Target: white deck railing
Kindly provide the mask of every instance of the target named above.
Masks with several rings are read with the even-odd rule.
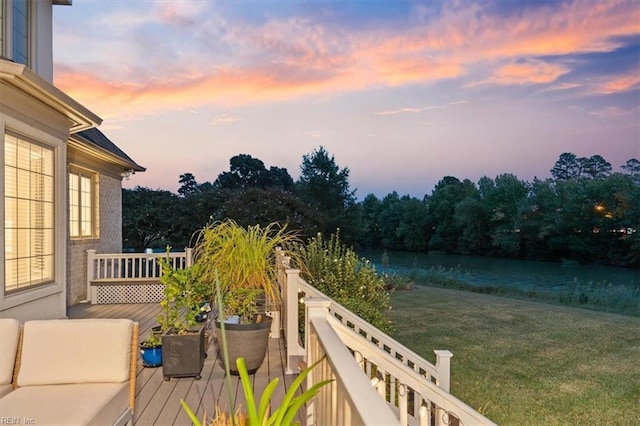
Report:
[[[321,380],[333,379],[332,384],[324,387],[308,408],[308,424],[387,424],[414,425],[494,425],[492,421],[483,416],[450,393],[450,367],[451,351],[435,350],[436,364],[432,364],[323,294],[301,278],[299,270],[290,268],[289,259],[278,250],[278,281],[282,294],[281,321],[287,348],[287,373],[297,373],[300,360],[305,360],[309,365],[316,360],[327,357],[308,377],[308,387]],[[90,287],[103,284],[138,285],[159,282],[162,271],[157,259],[167,253],[96,254],[93,249],[87,252],[87,279],[88,295],[92,295]],[[183,268],[192,265],[191,248],[182,253],[169,253],[174,268]],[[301,344],[299,333],[299,299],[305,297],[305,346]],[[387,404],[376,404],[376,397]]]
[[[96,285],[108,285],[112,286],[121,285],[125,286],[154,284],[159,286],[162,269],[158,259],[169,257],[171,266],[179,270],[192,265],[192,249],[187,248],[185,252],[157,253],[128,253],[106,254],[97,254],[95,250],[87,250],[87,297],[92,303],[96,303]]]
[[[279,251],[278,256],[279,273],[278,277],[283,299],[282,317],[287,349],[287,372],[294,373],[301,358],[309,364],[320,356],[317,340],[324,340],[320,331],[330,327],[340,339],[327,338],[322,343],[322,354],[326,354],[332,368],[338,362],[344,367],[344,360],[337,361],[332,357],[347,350],[352,359],[350,369],[354,364],[362,378],[376,388],[379,396],[395,414],[396,424],[407,425],[490,425],[494,423],[454,396],[449,393],[450,383],[450,364],[451,352],[444,350],[435,350],[436,364],[432,364],[323,294],[302,279],[299,270],[289,268],[289,259]],[[337,384],[323,391],[331,392],[331,396],[325,396],[319,401],[334,401],[328,405],[315,405],[311,412],[315,417],[332,420],[336,414],[323,410],[333,410],[334,404],[343,404],[345,395],[338,380]],[[298,328],[298,302],[303,295],[305,305],[323,305],[325,319],[320,326],[316,326],[322,314],[316,312],[313,320],[307,315],[305,321],[305,346],[301,345]],[[359,413],[375,406],[375,402],[369,401],[363,406],[345,408],[350,413]],[[354,372],[348,374],[350,386]],[[316,382],[310,381],[308,387]],[[341,424],[330,422],[326,424]]]
[[[308,377],[307,390],[314,384],[326,380],[333,380],[330,384],[322,387],[317,395],[307,407],[307,424],[312,425],[391,425],[398,424],[398,419],[390,408],[385,404],[375,404],[379,397],[367,378],[359,368],[354,358],[342,341],[329,321],[326,308],[332,303],[328,299],[309,298],[305,299],[307,323],[307,353],[309,365],[322,360],[312,371]]]

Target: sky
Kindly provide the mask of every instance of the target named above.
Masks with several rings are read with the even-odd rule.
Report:
[[[616,172],[630,158],[640,158],[640,0],[437,1],[381,0],[183,1],[155,0],[73,0],[73,6],[54,6],[54,84],[104,119],[99,129],[147,171],[133,175],[122,186],[178,191],[180,174],[191,172],[199,183],[213,182],[220,173],[229,170],[229,158],[246,153],[270,166],[283,167],[297,180],[303,156],[323,146],[340,166],[350,169],[349,182],[359,200],[372,193],[381,198],[393,191],[422,199],[445,175],[475,181],[509,172],[522,180],[545,179],[562,152],[570,152],[580,157],[603,156]]]

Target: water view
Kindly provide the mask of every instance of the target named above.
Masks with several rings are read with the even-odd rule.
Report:
[[[603,285],[624,286],[630,288],[640,288],[640,270],[592,265],[582,265],[576,262],[564,262],[560,263],[471,256],[400,252],[388,251],[389,269],[401,272],[417,272],[435,267],[440,267],[454,270],[458,277],[468,283],[480,286],[487,285],[514,287],[525,289],[561,289],[566,286],[583,285]],[[383,251],[368,251],[360,253],[378,266],[381,266]]]
[[[594,308],[609,311],[637,315],[640,311],[640,270],[592,265],[582,265],[576,262],[550,262],[519,260],[473,256],[419,253],[388,251],[388,267],[383,266],[383,251],[364,251],[360,253],[373,262],[378,269],[413,276],[419,285],[426,277],[433,276],[434,272],[460,282],[472,290],[483,290],[483,292],[519,295],[548,301],[574,305],[587,305]]]

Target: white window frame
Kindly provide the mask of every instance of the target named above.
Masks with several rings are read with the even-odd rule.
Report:
[[[13,0],[11,3],[11,10],[12,8],[11,19],[12,23],[11,28],[11,58],[16,62],[21,63],[29,67],[31,66],[32,48],[31,43],[33,39],[32,32],[32,28],[33,14],[31,2],[30,0]],[[18,17],[15,13],[15,7],[19,1],[23,1],[25,6],[24,16],[25,22],[25,27],[20,35],[20,39],[24,38],[24,47],[25,51],[16,51],[16,40],[15,33],[17,26],[18,18],[22,21],[22,16]],[[22,56],[18,59],[16,53]]]
[[[72,240],[81,239],[95,239],[99,238],[98,213],[98,174],[88,170],[75,167],[70,167],[68,175],[69,189],[68,197],[69,201],[69,235]]]
[[[21,52],[26,56],[26,60],[16,58],[14,54],[14,35],[15,21],[14,0],[6,1],[4,0],[0,2],[0,55],[7,57],[17,63],[21,63],[30,68],[33,68],[35,55],[35,32],[34,28],[35,12],[35,4],[33,0],[24,0],[26,4],[26,25],[24,37],[26,37],[25,44],[26,52]]]
[[[55,228],[56,204],[55,196],[56,186],[55,178],[56,150],[52,147],[20,134],[8,131],[3,133],[3,165],[5,177],[3,188],[4,220],[5,225],[3,236],[4,250],[3,275],[4,281],[3,290],[6,295],[18,293],[54,283],[56,278],[56,232]],[[19,155],[11,156],[6,151],[9,141],[15,142],[17,152],[27,150],[27,156],[20,161]],[[44,154],[44,159],[49,162],[42,165],[34,163],[38,158],[39,153]]]

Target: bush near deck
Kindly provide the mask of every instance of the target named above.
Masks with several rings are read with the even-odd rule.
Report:
[[[447,349],[453,352],[451,372],[451,390],[453,394],[501,425],[640,424],[640,318],[578,309],[439,288],[416,286],[411,291],[393,292],[392,297],[392,319],[396,328],[395,338],[428,360],[435,362],[433,349]]]

